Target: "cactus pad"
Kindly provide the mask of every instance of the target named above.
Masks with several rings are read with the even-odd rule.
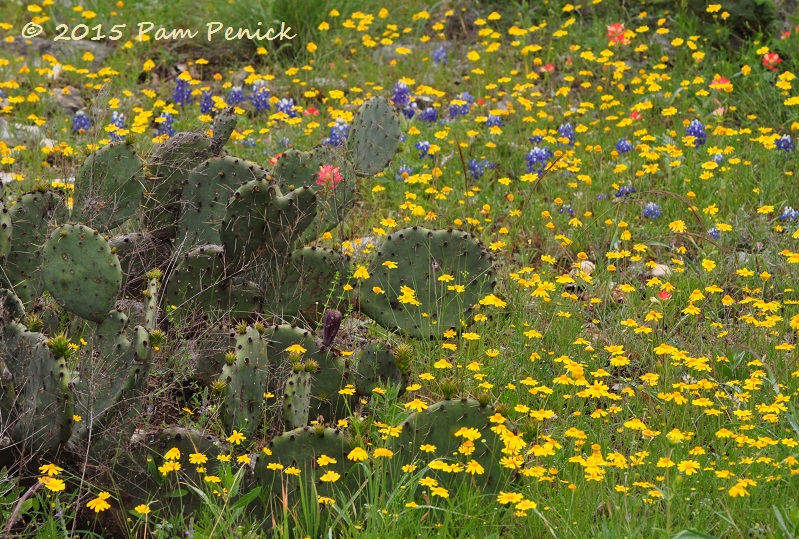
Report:
[[[391,348],[386,345],[372,342],[361,350],[358,356],[355,381],[358,394],[369,397],[376,386],[398,385],[400,389],[398,395],[402,394],[407,383],[407,377],[401,372],[396,363]]]
[[[11,247],[13,222],[9,213],[9,211],[0,200],[0,266],[4,265],[6,258],[10,252]]]
[[[283,417],[285,424],[285,429],[290,430],[307,425],[309,417],[312,379],[312,374],[303,370],[290,376],[286,382],[283,393]]]
[[[175,238],[177,219],[181,212],[181,196],[184,185],[192,170],[211,156],[211,140],[199,133],[180,132],[176,134],[155,149],[149,168],[153,173],[146,178],[143,204],[144,214],[144,227],[161,239]]]
[[[235,361],[232,365],[224,365],[219,380],[225,385],[224,398],[220,411],[221,420],[227,432],[231,432],[235,429],[241,432],[248,438],[252,438],[260,427],[270,400],[274,402],[274,393],[278,387],[277,378],[278,356],[268,352],[269,341],[262,336],[255,328],[248,327],[245,333],[240,335],[236,340]],[[267,397],[271,393],[273,397]]]
[[[277,497],[281,496],[284,488],[292,504],[299,501],[300,482],[306,495],[315,493],[319,495],[337,498],[337,492],[344,496],[343,500],[347,500],[358,488],[362,474],[360,466],[347,459],[351,446],[343,432],[337,429],[305,426],[285,433],[273,439],[258,457],[255,467],[255,479],[262,487],[266,491]],[[332,471],[340,476],[336,482],[323,482],[319,479],[326,473]],[[298,476],[283,473],[283,470],[293,466],[301,471]],[[324,456],[336,461],[321,466],[319,459]]]
[[[429,230],[418,226],[394,232],[385,239],[369,267],[370,278],[362,282],[358,305],[361,311],[388,329],[395,329],[408,336],[423,338],[439,335],[451,328],[461,328],[473,306],[493,289],[494,284],[491,258],[485,248],[469,233],[452,230]],[[396,268],[389,268],[391,262],[396,263]]]
[[[188,177],[182,192],[183,207],[178,224],[177,241],[186,250],[194,246],[206,244],[220,244],[219,230],[230,199],[234,192],[247,182],[267,178],[266,171],[256,164],[229,156],[211,158],[196,167]]]
[[[222,149],[229,139],[237,124],[237,117],[232,106],[217,114],[212,126],[213,134],[211,141],[211,152],[215,155],[219,155]]]
[[[403,424],[400,436],[392,439],[395,452],[401,452],[403,458],[411,460],[423,459],[426,463],[440,458],[451,464],[455,462],[465,465],[471,461],[477,462],[483,468],[483,473],[471,475],[464,473],[436,473],[435,476],[442,485],[451,485],[455,480],[473,477],[477,485],[490,491],[495,491],[506,484],[503,478],[507,471],[499,462],[503,455],[503,450],[506,446],[502,439],[507,439],[507,433],[513,436],[503,419],[498,423],[491,422],[495,412],[489,407],[483,407],[477,401],[469,399],[441,401],[422,411],[411,414]],[[432,445],[437,449],[432,453],[422,452],[419,448],[423,445]]]
[[[13,439],[18,441],[31,451],[41,454],[47,454],[56,449],[68,439],[73,417],[73,405],[70,387],[71,382],[68,367],[64,359],[56,359],[48,346],[48,340],[43,334],[30,332],[18,323],[10,322],[4,329],[0,352],[4,352],[6,368],[11,377],[16,395],[11,419],[13,426],[10,430]]]
[[[262,301],[253,287],[247,283],[235,283],[225,275],[226,266],[223,247],[216,245],[198,247],[185,254],[166,282],[166,290],[167,310],[174,310],[173,316],[178,324],[182,320],[186,320],[198,312],[207,317],[214,318],[223,314],[234,316],[247,316],[259,311]]]
[[[398,149],[400,138],[400,124],[390,103],[384,97],[375,97],[366,101],[360,108],[351,126],[347,143],[348,156],[353,163],[356,173],[363,176],[371,176],[384,170],[388,165]]]
[[[338,149],[328,146],[318,146],[307,152],[289,149],[278,159],[272,174],[282,190],[289,191],[305,186],[310,187],[317,194],[316,219],[307,228],[302,238],[304,242],[311,241],[340,223],[356,202],[356,180],[352,166]],[[342,180],[332,188],[317,184],[320,167],[330,164],[339,170]]]
[[[219,465],[218,456],[229,452],[228,445],[212,436],[195,430],[178,427],[171,427],[162,430],[138,433],[131,439],[130,447],[119,451],[111,468],[111,477],[117,484],[122,505],[130,509],[141,503],[147,503],[155,499],[162,500],[170,505],[170,509],[187,511],[197,507],[201,504],[194,496],[171,497],[170,495],[178,485],[178,480],[203,490],[207,484],[204,480],[205,475],[217,475]],[[172,449],[178,449],[180,456],[172,461],[180,464],[180,471],[164,473],[157,468],[164,466],[166,456]],[[203,465],[191,464],[202,456],[208,461]]]
[[[310,188],[300,187],[282,197],[278,187],[263,180],[254,180],[243,185],[233,194],[227,207],[219,234],[224,247],[227,260],[239,267],[249,262],[263,263],[272,268],[283,263],[295,242],[315,217],[316,198]]]
[[[123,141],[106,145],[88,157],[78,172],[75,178],[72,219],[99,230],[104,233],[118,226],[131,217],[139,207],[144,189],[145,176],[142,162],[131,146]]]
[[[112,251],[106,239],[96,231],[82,225],[65,225],[53,231],[44,247],[45,262],[42,275],[45,286],[54,298],[65,308],[83,318],[97,322],[101,322],[114,304],[122,284],[122,272],[118,258]]]
[[[349,257],[328,249],[313,247],[306,247],[293,252],[285,263],[270,272],[261,272],[256,280],[265,296],[264,311],[288,320],[297,319],[297,322],[314,329],[330,304],[334,304],[343,292],[343,285],[347,283],[351,268]]]
[[[9,209],[9,216],[12,222],[13,230],[10,252],[3,267],[4,271],[0,275],[0,282],[5,281],[5,285],[12,290],[26,305],[41,294],[43,287],[41,279],[42,248],[48,238],[50,222],[64,216],[66,212],[65,202],[61,194],[55,191],[33,192],[22,195]]]

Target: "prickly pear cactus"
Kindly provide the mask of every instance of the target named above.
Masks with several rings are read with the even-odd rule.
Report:
[[[237,268],[249,263],[265,264],[270,270],[283,263],[291,251],[293,245],[316,216],[316,198],[310,188],[301,187],[283,196],[277,186],[264,180],[255,180],[242,185],[231,197],[219,232],[227,260]]]
[[[403,393],[408,380],[407,374],[402,372],[398,366],[391,348],[385,344],[371,342],[358,353],[355,380],[358,394],[365,396],[371,395],[375,387],[390,385],[399,385],[399,396]]]
[[[408,462],[420,459],[426,464],[435,460],[441,460],[448,464],[460,464],[463,470],[467,470],[470,462],[478,464],[480,468],[473,467],[474,473],[449,473],[435,472],[434,476],[442,485],[451,486],[455,481],[473,477],[477,485],[490,491],[495,491],[506,483],[503,478],[509,471],[498,462],[504,456],[503,449],[512,448],[517,453],[522,447],[510,440],[521,440],[509,428],[504,419],[494,422],[495,410],[472,399],[443,400],[422,411],[411,414],[402,425],[402,432],[398,438],[391,438],[395,453],[399,452]],[[435,452],[429,453],[420,450],[422,445],[435,446]]]
[[[370,176],[378,173],[386,168],[397,151],[400,139],[400,124],[390,103],[384,97],[375,97],[366,101],[360,108],[352,123],[347,142],[348,157],[352,160],[356,174],[363,176]]]
[[[167,241],[160,240],[152,233],[128,233],[113,237],[109,241],[112,250],[119,258],[123,274],[122,296],[137,294],[146,280],[146,273],[154,268],[166,268],[171,260],[172,254],[172,245]]]
[[[59,192],[53,191],[36,192],[23,194],[8,209],[13,228],[10,250],[0,276],[0,283],[9,288],[26,304],[37,298],[43,290],[41,275],[43,245],[47,241],[49,234],[49,227],[52,221],[59,220],[66,216],[65,200]]]
[[[181,196],[184,185],[192,170],[211,156],[211,140],[199,133],[180,132],[176,134],[155,149],[148,167],[151,172],[146,178],[143,205],[143,228],[160,239],[173,239],[177,232],[177,221],[181,211]]]
[[[388,329],[396,330],[408,336],[423,338],[440,335],[450,328],[462,328],[462,322],[468,323],[470,309],[493,289],[494,283],[491,257],[475,237],[469,233],[453,230],[430,230],[419,226],[400,230],[386,237],[369,267],[370,277],[361,283],[358,306],[362,312]]]
[[[142,161],[131,146],[124,141],[110,143],[88,157],[75,177],[72,214],[71,219],[104,232],[117,227],[132,216],[139,207],[144,189],[145,175]]]
[[[191,360],[193,377],[203,385],[210,386],[217,379],[225,364],[225,358],[228,353],[233,353],[236,345],[236,335],[226,323],[218,323],[206,328],[197,338],[186,341],[186,349]]]
[[[292,506],[299,501],[300,487],[308,495],[314,493],[339,500],[348,500],[357,490],[363,475],[360,466],[346,458],[352,448],[344,433],[338,429],[305,426],[285,433],[273,439],[259,455],[254,470],[255,482],[274,497],[280,497],[285,492]],[[320,481],[325,474],[335,474],[339,477],[334,481]],[[284,473],[290,466],[300,470],[298,475]],[[269,504],[265,504],[268,511]]]
[[[237,117],[232,106],[217,114],[212,125],[213,134],[210,148],[213,155],[219,155],[222,149],[229,139],[237,124]]]
[[[97,231],[82,225],[65,225],[54,230],[43,249],[45,260],[42,276],[46,288],[63,307],[83,318],[100,323],[112,308],[122,286],[122,272],[118,257],[112,252],[107,240]]]
[[[312,381],[312,390],[309,420],[313,420],[321,418],[321,422],[333,425],[340,419],[347,417],[353,411],[354,396],[354,381],[350,366],[346,360],[331,351],[327,351],[322,355],[322,359]],[[353,386],[352,391],[347,390],[349,385]]]
[[[351,273],[350,257],[332,250],[315,247],[306,247],[293,252],[283,264],[270,271],[259,272],[253,279],[257,282],[264,295],[264,312],[313,328],[319,323],[327,307],[331,304],[335,304],[344,293],[343,288]]]
[[[181,198],[184,206],[179,219],[176,242],[184,251],[194,246],[206,244],[220,244],[220,228],[226,212],[229,201],[234,192],[249,181],[267,179],[267,172],[257,164],[229,156],[211,158],[197,166],[188,177],[183,189]]]
[[[18,443],[20,451],[46,455],[50,454],[68,439],[73,419],[73,405],[70,372],[64,357],[55,357],[48,345],[48,339],[43,334],[29,331],[16,321],[4,325],[0,342],[0,360],[4,360],[7,381],[14,383],[0,386],[0,401],[13,403],[12,409],[5,412],[0,421],[3,432],[10,433],[12,439]],[[11,391],[15,392],[13,396],[6,394]]]
[[[89,346],[81,351],[77,369],[78,378],[73,385],[76,413],[82,417],[82,421],[75,423],[66,447],[72,451],[83,453],[86,445],[91,440],[89,454],[97,459],[124,443],[133,434],[136,416],[140,413],[150,367],[151,348],[149,344],[149,333],[141,325],[134,328],[132,341],[126,334],[128,319],[123,313],[111,311],[103,322],[96,324],[89,323],[90,329],[84,338],[89,342]]]
[[[11,247],[13,223],[8,209],[0,200],[0,267],[4,266],[7,256],[10,254]]]
[[[199,314],[215,323],[223,314],[231,317],[248,316],[255,312],[259,312],[262,302],[255,286],[245,282],[234,282],[227,276],[224,250],[220,245],[198,247],[182,256],[179,263],[167,280],[166,291],[167,310],[171,312],[174,321],[179,325]]]
[[[355,174],[351,163],[346,160],[341,152],[335,148],[323,145],[314,148],[307,152],[290,149],[281,155],[272,172],[273,176],[283,191],[289,191],[305,186],[313,190],[317,194],[316,218],[307,228],[302,237],[303,242],[307,242],[317,238],[323,233],[332,229],[340,223],[355,204],[357,187]],[[322,185],[318,183],[320,168],[328,165],[333,166],[342,179],[335,185]]]
[[[283,409],[283,417],[286,430],[292,430],[296,428],[304,426],[308,423],[311,397],[312,376],[311,372],[307,371],[304,364],[299,365],[300,370],[289,377],[284,386],[282,407]]]
[[[19,322],[23,320],[25,316],[25,311],[24,306],[19,298],[15,295],[13,291],[6,289],[0,289],[0,329],[6,325],[4,324],[10,324],[12,321]]]
[[[279,364],[277,354],[269,354],[269,341],[254,328],[248,327],[245,333],[239,335],[236,342],[235,361],[223,367],[218,383],[223,389],[224,398],[220,410],[221,419],[226,431],[231,432],[235,429],[242,433],[248,438],[253,438],[265,418],[270,399],[274,399],[278,384],[278,370]]]
[[[226,443],[200,431],[179,427],[171,427],[162,430],[138,433],[131,438],[129,446],[120,449],[111,465],[109,479],[116,483],[120,504],[130,510],[138,504],[159,500],[178,511],[186,511],[200,506],[202,502],[193,495],[193,490],[184,488],[188,484],[203,490],[208,483],[203,479],[208,475],[218,475],[219,455],[229,454],[230,448]],[[167,471],[166,462],[179,464],[179,472]],[[179,497],[172,496],[179,487],[186,494]],[[178,481],[184,482],[182,488]]]

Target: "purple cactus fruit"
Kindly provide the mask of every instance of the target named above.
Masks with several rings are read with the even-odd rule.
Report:
[[[332,344],[339,330],[343,317],[340,311],[333,309],[327,309],[323,318],[323,347],[327,348]]]

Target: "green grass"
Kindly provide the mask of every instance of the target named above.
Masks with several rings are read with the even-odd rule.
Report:
[[[676,537],[684,529],[719,537],[796,537],[799,422],[796,403],[799,375],[796,352],[797,270],[784,253],[797,251],[796,221],[778,218],[786,206],[799,207],[797,152],[778,151],[762,137],[774,133],[799,137],[799,107],[785,105],[799,83],[764,69],[761,49],[780,52],[779,73],[799,73],[797,33],[742,36],[736,50],[722,46],[731,32],[719,17],[705,23],[678,3],[621,6],[607,1],[566,11],[563,3],[439,2],[428,6],[429,18],[416,15],[425,5],[383,6],[344,0],[337,2],[169,2],[85,2],[80,6],[97,14],[90,23],[134,25],[148,19],[168,27],[196,27],[223,15],[225,21],[284,20],[303,30],[285,49],[241,42],[210,45],[201,41],[112,43],[102,63],[82,58],[84,49],[53,53],[66,69],[51,81],[39,52],[20,53],[0,44],[0,89],[13,99],[0,116],[10,122],[31,125],[40,119],[42,132],[63,148],[46,156],[37,144],[0,144],[0,171],[19,175],[9,194],[72,175],[87,153],[105,138],[111,107],[126,114],[128,128],[140,111],[153,111],[142,132],[132,134],[142,155],[152,152],[155,119],[170,102],[178,70],[190,69],[198,81],[195,103],[175,109],[175,130],[207,128],[198,105],[203,87],[224,98],[246,67],[265,78],[274,98],[271,111],[258,114],[247,103],[229,152],[264,165],[286,146],[307,149],[321,142],[335,116],[349,116],[368,95],[391,96],[394,83],[405,76],[414,95],[423,84],[443,94],[429,96],[440,119],[448,116],[449,102],[466,90],[485,104],[445,124],[402,118],[403,149],[383,176],[360,183],[361,201],[340,232],[345,239],[383,235],[408,225],[473,231],[494,253],[498,295],[508,307],[480,307],[482,318],[469,329],[481,338],[414,341],[413,397],[373,397],[368,417],[347,427],[364,441],[381,446],[381,424],[396,425],[405,417],[404,403],[416,397],[435,403],[454,382],[459,397],[485,394],[523,435],[526,476],[502,487],[538,504],[520,514],[469,484],[442,499],[418,483],[426,470],[405,473],[376,458],[362,465],[379,466],[355,500],[342,495],[331,506],[318,506],[314,493],[304,492],[300,506],[285,508],[286,519],[269,533],[247,508],[206,491],[198,510],[172,514],[160,503],[146,516],[125,511],[122,525],[103,532],[85,506],[102,488],[99,484],[57,493],[41,488],[20,508],[20,537],[59,537],[83,529],[122,536],[193,537],[328,537],[322,515],[340,537]],[[199,392],[187,403],[177,389],[160,393],[154,401],[205,412],[182,416],[181,421],[220,434],[213,395]],[[55,103],[54,92],[72,85],[98,113],[90,134],[71,133],[71,117]],[[541,183],[527,181],[525,155],[536,144],[556,152]],[[7,518],[33,477],[5,477],[0,484],[0,514]],[[85,19],[66,2],[44,7],[46,35],[51,38],[56,24],[78,24]],[[321,112],[292,123],[272,117],[278,97]],[[182,358],[167,358],[156,374],[174,389],[185,381]],[[0,30],[0,39],[15,36],[32,15],[22,3],[3,14],[12,29]],[[635,32],[628,45],[608,46],[606,26],[620,21]],[[687,124],[695,118],[707,125],[707,142],[697,148],[684,139]],[[582,258],[597,264],[589,279],[573,273],[576,289],[564,278]],[[559,143],[557,128],[568,121],[577,129],[573,146]],[[469,177],[469,159],[494,162],[480,178]],[[414,144],[426,140],[441,147],[431,158],[420,158]],[[669,265],[675,273],[654,281],[648,272],[654,263]],[[501,134],[484,126],[490,112],[503,111]],[[404,341],[366,320],[369,337]],[[732,81],[732,92],[708,87],[716,73]],[[647,220],[642,211],[649,201],[660,205],[662,217]],[[410,182],[393,179],[402,163],[414,168]],[[443,43],[450,60],[437,66],[432,51]],[[623,137],[637,148],[620,156],[613,147]],[[340,249],[339,231],[318,244]],[[374,17],[368,26],[352,14],[359,11]],[[525,36],[508,35],[513,25],[529,29]],[[379,242],[354,260],[365,264]],[[615,196],[622,185],[636,188],[630,196]],[[582,392],[596,382],[603,390],[595,395]],[[609,62],[597,61],[605,50],[613,52]],[[626,123],[634,110],[643,118]]]

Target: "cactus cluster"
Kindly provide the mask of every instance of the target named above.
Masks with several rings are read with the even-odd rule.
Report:
[[[127,140],[110,144],[90,155],[76,176],[72,208],[62,192],[41,189],[0,203],[0,430],[11,434],[11,443],[0,447],[0,467],[22,452],[52,459],[59,453],[107,464],[131,502],[155,496],[163,486],[152,469],[168,455],[178,459],[202,452],[210,461],[230,448],[224,443],[203,433],[176,427],[144,433],[133,430],[147,397],[150,368],[164,324],[172,324],[193,347],[194,378],[213,388],[219,399],[219,417],[226,432],[237,431],[247,438],[272,437],[254,461],[248,479],[270,496],[295,496],[303,486],[325,496],[343,488],[354,494],[362,487],[364,469],[347,457],[365,442],[330,427],[357,411],[379,386],[396,386],[400,394],[407,384],[411,358],[407,346],[370,343],[349,359],[332,347],[342,316],[326,305],[353,274],[349,256],[306,244],[340,224],[357,200],[357,178],[381,173],[398,150],[400,123],[385,98],[366,100],[353,121],[346,151],[324,145],[307,152],[288,150],[270,173],[256,164],[227,155],[222,151],[237,122],[231,109],[217,115],[212,136],[179,132],[142,161]],[[466,322],[463,315],[493,286],[490,256],[474,237],[460,231],[413,228],[389,235],[371,262],[354,304],[381,325],[413,337],[429,337]],[[407,463],[417,460],[419,444],[435,444],[447,456],[463,447],[456,430],[465,425],[485,433],[469,454],[486,470],[489,485],[498,484],[498,434],[491,430],[489,409],[471,401],[445,401],[408,417],[393,447]],[[319,346],[312,333],[326,313],[323,344]],[[188,480],[202,485],[201,470],[185,465]],[[334,486],[318,479],[329,470],[343,478]],[[291,478],[276,472],[282,466],[301,470]]]
[[[133,431],[133,421],[146,394],[149,367],[152,357],[151,332],[155,331],[153,318],[149,327],[137,326],[129,331],[127,315],[113,309],[100,318],[91,310],[91,317],[82,318],[87,303],[71,297],[70,286],[63,307],[73,314],[75,331],[71,338],[63,333],[51,337],[25,326],[23,322],[30,324],[36,318],[26,316],[23,304],[10,290],[2,290],[2,306],[0,310],[0,365],[3,381],[0,391],[0,417],[3,421],[3,427],[12,433],[11,444],[21,454],[48,458],[63,448],[74,454],[98,458],[107,451],[124,444]],[[95,252],[96,231],[81,226],[75,234],[85,235],[89,252]],[[118,271],[119,264],[114,255],[102,252],[103,263],[111,263]],[[94,284],[88,283],[86,297],[91,298]],[[98,288],[103,291],[108,283],[100,278]],[[52,236],[63,239],[60,228]],[[72,263],[72,257],[67,257],[66,264]],[[157,278],[153,284],[157,294]],[[84,451],[91,440],[89,451]]]

